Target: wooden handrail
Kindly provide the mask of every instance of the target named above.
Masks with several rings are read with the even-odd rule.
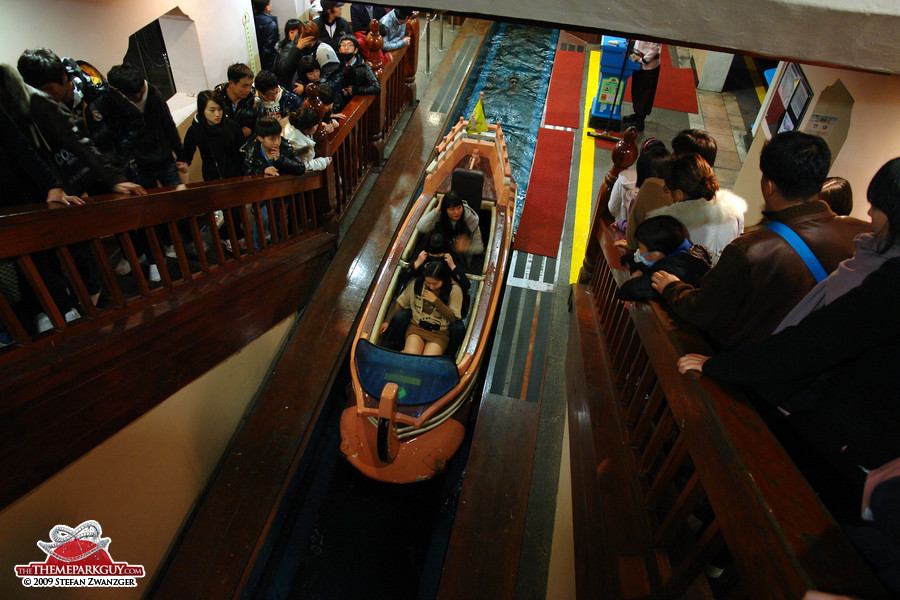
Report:
[[[50,209],[43,205],[17,207],[0,212],[0,257],[8,271],[14,264],[22,275],[20,298],[10,299],[0,292],[0,321],[17,342],[0,350],[0,461],[18,467],[0,472],[0,508],[7,505],[294,312],[305,302],[334,249],[336,237],[327,233],[319,217],[328,171],[301,176],[235,178],[137,197],[110,196],[90,198],[85,206]],[[144,240],[162,279],[157,286],[150,281],[138,259],[137,243]],[[39,334],[29,320],[28,296],[33,296],[53,327]],[[90,264],[100,275],[106,292],[97,307],[91,299]],[[128,275],[115,275],[114,267],[122,256],[133,267]],[[220,236],[215,213],[223,214],[227,233]],[[81,316],[68,323],[65,312],[72,305]],[[167,261],[164,243],[171,243],[176,258]],[[242,226],[247,249],[242,249],[236,231]],[[222,238],[232,241],[233,252],[224,252]],[[267,229],[262,221],[263,208],[270,218]],[[70,435],[72,424],[77,422],[78,436]],[[254,248],[251,232],[256,234],[259,248]]]
[[[679,374],[675,360],[685,352],[710,352],[700,335],[655,303],[627,304],[614,299],[615,290],[627,277],[607,224],[600,224],[598,265],[589,286],[573,286],[569,365],[570,432],[573,461],[573,497],[579,598],[620,597],[679,597],[689,591],[710,593],[705,566],[727,551],[737,569],[739,597],[799,599],[810,588],[872,599],[889,596],[828,513],[742,391],[699,376]]]

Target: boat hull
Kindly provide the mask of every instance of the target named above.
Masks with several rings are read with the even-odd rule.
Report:
[[[397,456],[390,462],[381,462],[377,452],[377,426],[367,419],[358,417],[355,404],[343,410],[340,427],[342,443],[341,452],[352,465],[367,477],[391,483],[410,483],[429,479],[444,470],[448,461],[460,447],[465,436],[466,428],[457,418],[449,419],[438,427],[404,440],[399,444]],[[460,413],[469,413],[466,409]]]

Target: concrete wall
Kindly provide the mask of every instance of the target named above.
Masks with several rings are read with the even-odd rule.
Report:
[[[86,600],[101,597],[116,600],[135,600],[143,594],[197,498],[202,491],[297,317],[292,316],[192,383],[0,513],[0,529],[3,533],[3,543],[0,547],[0,598],[51,598],[65,600]],[[35,543],[49,540],[49,530],[59,523],[73,528],[90,519],[100,522],[104,536],[112,540],[107,550],[114,561],[144,565],[146,575],[136,588],[105,589],[102,593],[93,588],[59,588],[48,591],[26,590],[14,574],[13,565],[44,561],[45,556]],[[77,424],[73,424],[73,435],[78,435]]]

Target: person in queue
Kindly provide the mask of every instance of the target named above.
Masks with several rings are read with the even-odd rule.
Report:
[[[895,300],[900,292],[900,158],[895,158],[880,168],[867,189],[872,232],[857,237],[858,251],[828,277],[816,285],[771,337],[712,355],[686,354],[677,361],[680,372],[697,371],[711,378],[752,387],[769,405],[777,408],[793,435],[813,453],[814,464],[827,464],[829,495],[846,496],[846,501],[831,503],[840,506],[859,507],[864,490],[873,486],[871,476],[885,466],[893,464],[893,500],[881,524],[889,526],[888,537],[893,537],[895,553],[900,544],[900,525],[896,518],[900,505],[898,458],[900,454],[900,405],[897,401],[900,373],[896,367],[900,354],[900,304]],[[900,591],[900,560],[889,564],[895,591]],[[842,518],[855,520],[858,516],[846,511]],[[872,561],[885,563],[883,555]]]
[[[699,288],[687,284],[665,271],[657,271],[652,276],[653,285],[676,314],[710,335],[723,348],[763,339],[771,334],[781,321],[817,282],[811,267],[782,235],[769,228],[761,228],[740,236],[725,247],[716,266],[705,275]],[[841,261],[852,256],[855,249],[853,237],[870,229],[870,224],[848,217],[837,217],[818,196],[830,165],[830,151],[823,138],[791,130],[777,135],[763,149],[760,156],[761,186],[766,208],[763,214],[771,222],[783,224],[809,248],[825,275],[835,270]]]
[[[673,200],[671,195],[665,193],[665,183],[661,176],[648,178],[643,184],[634,199],[628,216],[624,242],[621,240],[616,244],[625,247],[632,252],[637,249],[637,241],[634,235],[636,228],[644,219],[648,218],[650,212],[671,204]],[[688,129],[680,131],[673,139],[671,145],[673,156],[695,153],[704,158],[710,167],[714,167],[717,154],[717,144],[714,138],[706,131],[698,129]]]
[[[393,316],[400,310],[410,309],[412,318],[405,333],[404,353],[437,356],[444,354],[450,341],[449,329],[451,324],[461,318],[462,292],[459,286],[452,279],[449,267],[444,260],[426,263],[422,270],[422,276],[411,281],[397,299],[391,312],[381,325],[380,333],[385,333]]]
[[[270,71],[262,71],[255,76],[255,89],[260,102],[260,116],[271,117],[284,123],[291,112],[299,108],[302,104],[302,98],[282,87],[274,73]]]
[[[226,116],[236,121],[241,127],[246,141],[253,136],[258,118],[260,117],[262,101],[258,99],[253,88],[254,78],[252,70],[246,65],[242,63],[234,63],[227,68],[227,82],[217,85],[214,90],[220,94],[225,103],[223,107]]]
[[[647,219],[639,226],[636,233],[640,248],[627,263],[631,272],[631,278],[620,286],[616,293],[616,298],[622,300],[660,300],[661,296],[652,288],[650,275],[658,269],[677,274],[681,279],[697,285],[712,266],[710,252],[703,245],[693,244],[685,226],[672,216],[662,215]],[[622,264],[626,264],[625,256]]]
[[[436,206],[429,211],[422,217],[417,225],[417,229],[422,235],[435,231],[440,233],[449,241],[451,249],[465,261],[467,266],[471,257],[484,253],[484,246],[479,226],[479,218],[477,212],[470,207],[457,193],[451,190],[442,197]]]
[[[283,87],[301,95],[301,91],[297,89],[298,76],[298,67],[302,58],[308,56],[313,58],[319,64],[321,80],[326,81],[333,85],[340,83],[340,60],[335,49],[329,44],[318,39],[319,27],[314,21],[301,21],[294,43],[288,46],[287,50],[282,51],[275,71],[280,83]]]
[[[326,169],[332,161],[332,157],[315,157],[315,142],[313,138],[317,130],[321,126],[317,111],[307,106],[299,109],[290,114],[289,122],[285,125],[283,134],[285,139],[289,142],[305,166],[307,171],[320,171]]]
[[[732,192],[720,189],[713,168],[698,154],[686,154],[672,158],[667,165],[664,179],[665,189],[672,198],[672,204],[647,213],[649,218],[665,215],[673,217],[687,227],[690,239],[708,250],[715,265],[724,248],[743,232],[744,220],[747,204],[744,200]]]
[[[340,56],[344,65],[342,77],[342,92],[341,107],[345,106],[354,96],[367,95],[377,95],[381,93],[381,85],[371,68],[359,54],[359,41],[352,35],[347,35],[341,38],[339,45]]]

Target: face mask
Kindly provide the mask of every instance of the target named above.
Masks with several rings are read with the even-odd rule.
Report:
[[[648,267],[652,267],[656,260],[652,261],[649,260],[643,255],[638,251],[634,251],[634,259],[635,261],[644,265]]]

